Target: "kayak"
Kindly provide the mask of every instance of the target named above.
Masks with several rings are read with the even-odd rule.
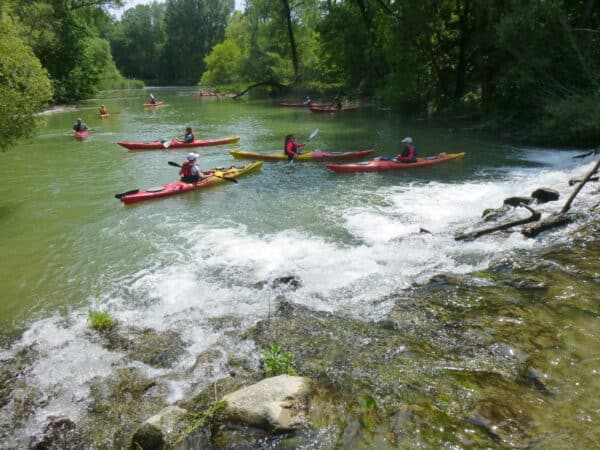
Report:
[[[262,165],[262,161],[257,161],[241,167],[217,168],[203,173],[210,175],[197,182],[193,183],[189,183],[178,181],[162,184],[161,186],[153,188],[131,191],[124,194],[117,194],[116,197],[120,199],[122,203],[129,204],[184,193],[218,184],[227,182],[227,179],[233,179],[255,170],[258,170]]]
[[[203,97],[218,97],[219,94],[212,92],[200,92],[198,93],[193,93],[192,96]]]
[[[131,142],[121,141],[116,143],[119,145],[130,150],[151,150],[169,148],[186,148],[221,145],[238,142],[241,137],[225,137],[223,138],[200,140],[196,140],[186,143],[178,140],[147,142]]]
[[[102,118],[106,118],[110,117],[110,114],[108,113],[104,114],[100,114],[101,119]]]
[[[85,139],[89,137],[89,130],[84,130],[82,131],[75,131],[74,133],[74,137],[77,139],[81,140]]]
[[[327,164],[326,167],[335,172],[340,173],[369,172],[378,172],[410,169],[430,166],[457,160],[464,157],[465,153],[441,153],[436,156],[428,157],[421,157],[417,158],[417,162],[409,163],[396,162],[389,160],[374,159],[369,161],[349,164]]]
[[[315,105],[311,105],[309,108],[311,112],[316,113],[331,113],[351,111],[355,111],[359,109],[361,107],[357,106],[344,107],[340,109],[339,109],[334,106]]]
[[[146,103],[142,106],[147,107],[153,107],[162,105],[165,102],[161,101],[157,101],[156,103]]]
[[[303,103],[298,103],[280,102],[279,105],[281,107],[296,107],[300,108],[313,107],[321,107],[326,105],[322,105],[314,103],[307,104]]]
[[[293,159],[296,161],[323,161],[348,160],[364,158],[374,152],[374,149],[368,149],[366,150],[339,152],[315,151],[301,153]],[[271,153],[265,153],[241,151],[230,151],[231,156],[232,155],[237,159],[248,159],[268,161],[283,161],[288,159],[287,155],[283,154],[283,152]]]

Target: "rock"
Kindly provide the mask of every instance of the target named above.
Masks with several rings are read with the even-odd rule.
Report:
[[[467,420],[472,424],[483,428],[490,437],[512,447],[527,447],[531,444],[533,431],[530,418],[525,415],[519,406],[490,400],[479,402],[476,406],[469,414]]]
[[[559,192],[553,189],[549,188],[539,188],[533,192],[532,192],[531,196],[537,200],[537,203],[545,203],[550,201],[554,201],[558,200],[560,196]]]
[[[533,278],[519,277],[510,281],[508,284],[513,287],[520,290],[544,290],[548,289],[548,285],[544,281]]]
[[[222,399],[227,403],[222,413],[226,419],[275,432],[282,432],[295,430],[304,423],[307,406],[306,397],[312,389],[310,380],[304,377],[281,375],[276,377],[267,378],[255,384],[226,395]]]
[[[68,435],[74,431],[76,427],[75,423],[71,419],[64,417],[48,416],[49,422],[45,427],[42,433],[35,436],[33,438],[29,445],[30,449],[40,450],[54,448],[60,448],[64,446],[60,444],[68,440]]]
[[[186,425],[184,419],[187,413],[185,409],[180,408],[176,406],[169,406],[145,421],[135,433],[132,439],[130,450],[139,450],[140,447],[145,450],[159,450],[172,447],[175,442]]]
[[[526,204],[528,205],[532,203],[534,199],[531,197],[526,197],[514,196],[516,197],[511,197],[504,199],[503,204],[506,205],[516,207],[521,205],[522,204]]]
[[[272,288],[276,288],[280,287],[285,286],[289,287],[293,289],[296,289],[302,285],[301,280],[295,276],[291,275],[292,276],[285,276],[276,278],[272,281],[271,286]]]

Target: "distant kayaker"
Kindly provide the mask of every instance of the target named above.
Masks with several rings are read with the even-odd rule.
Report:
[[[401,141],[404,145],[404,148],[400,155],[393,159],[394,162],[412,163],[417,161],[417,151],[414,145],[413,141],[411,137],[406,137]]]
[[[76,122],[73,126],[73,130],[76,132],[79,132],[88,130],[88,128],[86,124],[82,122],[82,119],[77,117]]]
[[[154,93],[150,93],[149,99],[149,103],[152,104],[156,104],[157,102],[156,98],[155,97],[153,94]]]
[[[285,138],[284,150],[284,154],[288,156],[288,161],[292,161],[295,156],[299,154],[298,149],[304,146],[305,144],[294,142],[294,135],[287,135]]]
[[[307,95],[306,95],[304,99],[303,103],[305,106],[309,106],[312,102],[311,98]]]
[[[188,126],[185,131],[184,138],[184,142],[187,143],[193,142],[195,139],[195,137],[193,133],[192,128]]]
[[[108,115],[109,113],[108,109],[104,106],[106,105],[101,105],[99,109],[100,116],[101,115]]]
[[[202,173],[197,163],[196,162],[198,155],[194,153],[188,153],[186,160],[182,165],[179,175],[181,175],[181,181],[189,183],[197,182],[201,179]]]

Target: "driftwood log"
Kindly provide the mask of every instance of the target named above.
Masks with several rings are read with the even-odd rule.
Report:
[[[552,215],[536,224],[525,227],[521,230],[522,234],[528,237],[534,237],[544,231],[572,223],[575,219],[575,215],[568,213],[575,198],[583,188],[587,182],[599,178],[594,176],[598,171],[600,167],[600,161],[599,159],[590,172],[581,180],[576,180],[579,184],[569,197],[560,212]],[[532,213],[530,217],[499,225],[456,235],[454,240],[471,240],[497,231],[506,230],[513,227],[539,221],[542,214],[523,203],[517,205],[527,209]],[[592,207],[592,210],[596,209],[600,203]]]
[[[537,221],[541,218],[541,213],[528,206],[528,205],[522,204],[518,205],[530,211],[531,213],[530,217],[525,218],[499,225],[466,233],[462,233],[456,236],[455,235],[455,240],[471,240],[487,234],[511,228],[515,226],[521,225]]]
[[[551,216],[537,224],[531,226],[525,227],[521,230],[522,234],[528,237],[534,237],[544,231],[566,225],[574,221],[574,216],[568,213],[571,207],[572,202],[585,185],[593,176],[598,170],[600,166],[600,158],[590,172],[585,177],[569,197],[560,212]]]

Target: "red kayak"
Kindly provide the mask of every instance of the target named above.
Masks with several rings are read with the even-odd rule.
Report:
[[[74,133],[74,137],[77,139],[81,140],[85,139],[89,137],[89,130],[84,130],[82,131],[75,131]]]
[[[334,106],[329,105],[325,106],[319,105],[311,105],[309,108],[311,112],[316,113],[333,113],[351,111],[355,111],[359,109],[359,106],[343,107],[340,109]]]
[[[292,107],[296,108],[317,107],[321,107],[325,105],[319,105],[321,104],[312,103],[308,104],[302,103],[298,103],[280,102],[279,105],[281,107]]]
[[[162,105],[165,102],[161,101],[157,101],[156,103],[146,103],[142,106],[147,107],[154,107]]]
[[[340,152],[320,151],[319,150],[302,153],[298,155],[293,159],[296,161],[327,161],[344,160],[361,159],[371,154],[376,150],[372,149],[365,150]],[[247,159],[269,161],[287,161],[288,157],[283,152],[267,153],[240,151],[230,151],[229,153],[237,159]]]
[[[220,145],[238,142],[241,137],[224,137],[224,138],[200,140],[196,140],[186,143],[178,140],[146,142],[125,142],[121,141],[116,143],[119,145],[130,150],[151,150],[179,148],[188,148]]]
[[[429,166],[448,162],[459,159],[464,157],[465,153],[451,153],[450,154],[442,153],[436,156],[428,157],[421,157],[417,158],[417,162],[409,163],[396,162],[387,159],[383,160],[378,158],[369,161],[356,163],[344,164],[327,164],[326,167],[337,173],[373,172],[377,172],[403,170]]]
[[[115,195],[116,198],[120,199],[122,203],[129,204],[184,193],[208,187],[217,184],[221,184],[228,181],[233,182],[237,182],[234,178],[244,175],[249,172],[259,169],[263,165],[262,161],[255,161],[243,167],[233,167],[212,170],[204,172],[205,178],[193,183],[188,183],[181,181],[176,181],[163,184],[157,187],[139,190],[138,189]]]

